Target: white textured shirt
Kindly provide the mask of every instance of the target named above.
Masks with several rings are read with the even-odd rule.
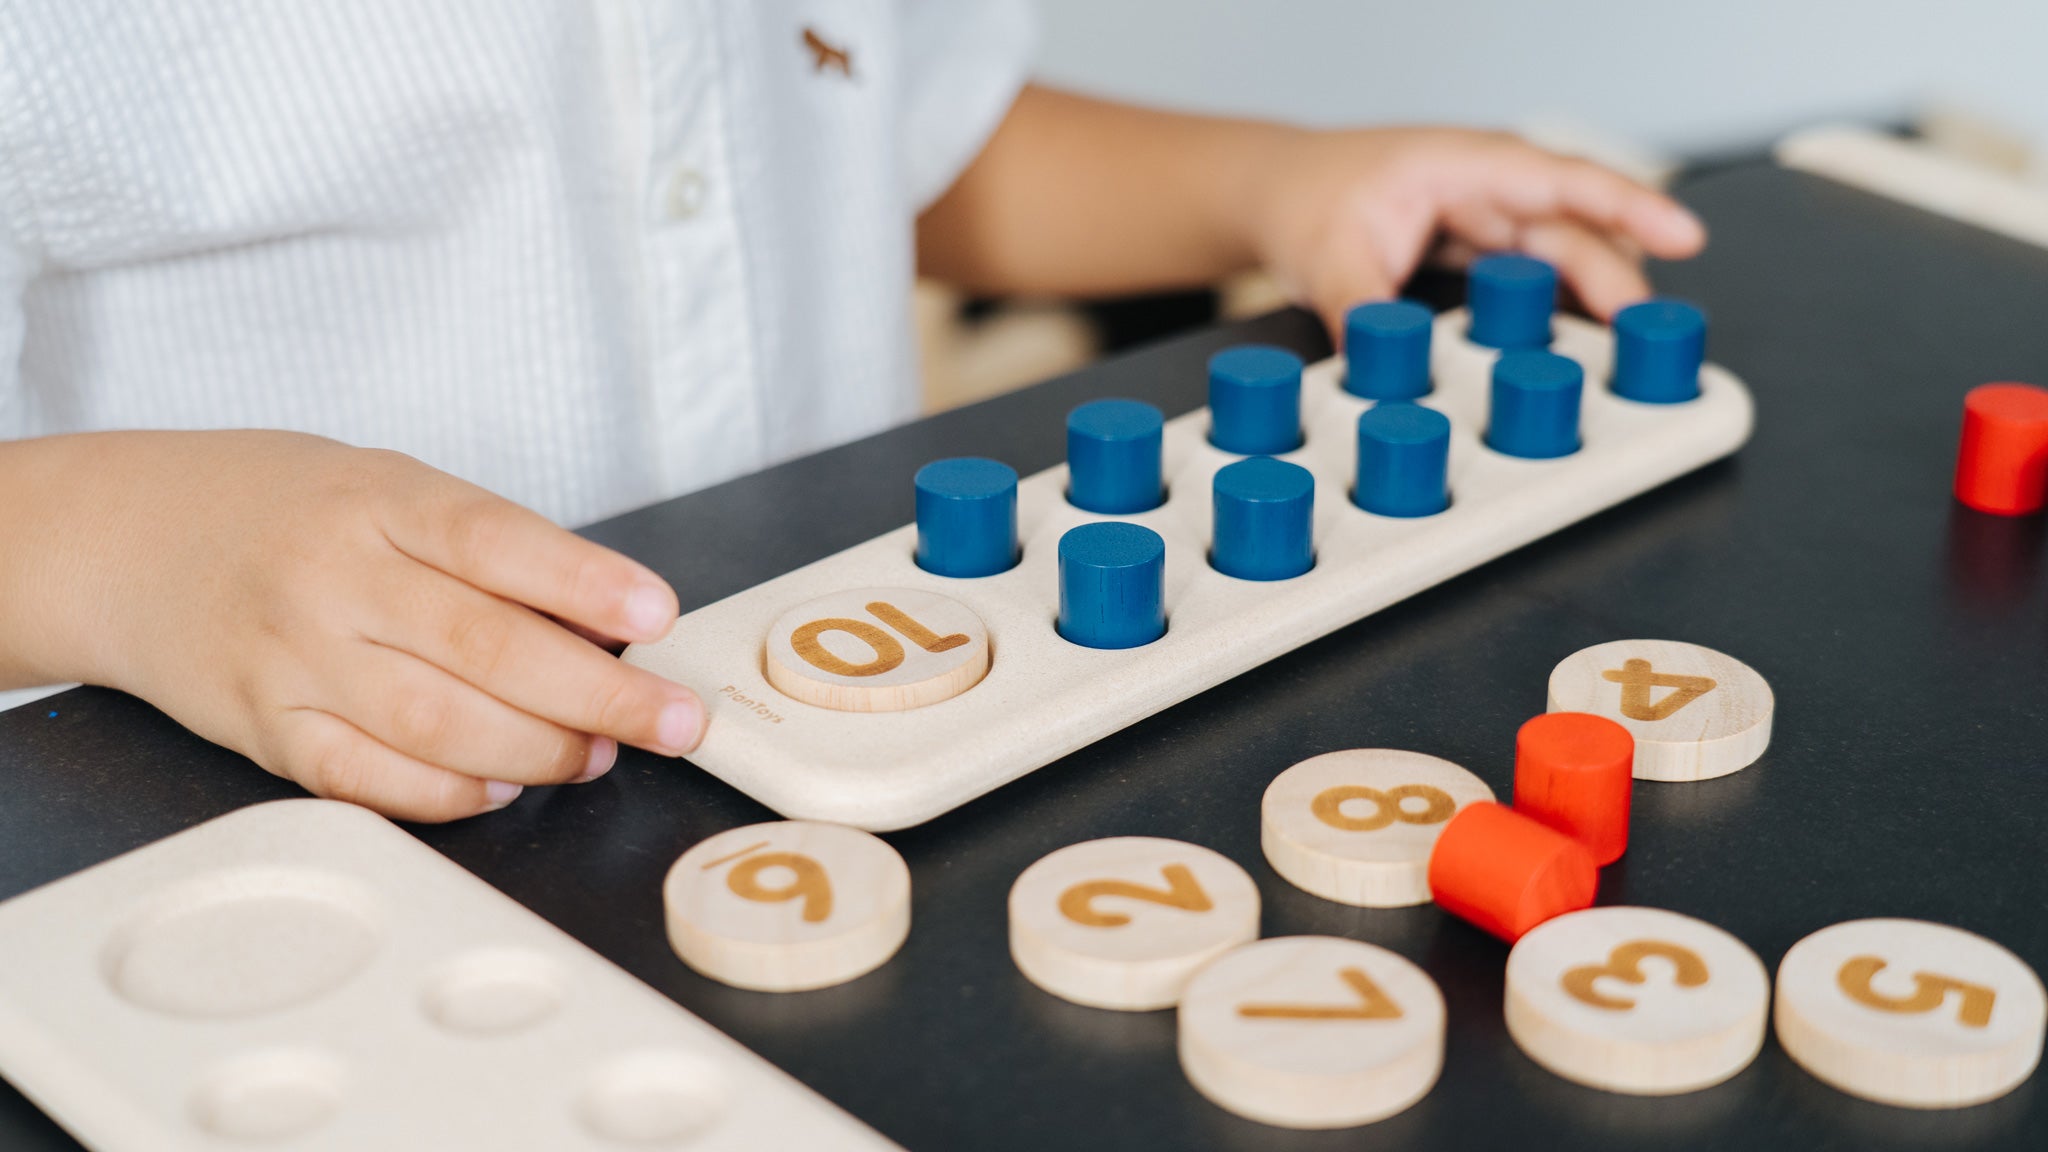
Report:
[[[103,429],[284,428],[405,452],[569,523],[584,522],[879,429],[914,415],[918,387],[909,311],[915,214],[947,187],[985,142],[1021,87],[1031,48],[1023,0],[18,0],[0,5],[0,438]]]

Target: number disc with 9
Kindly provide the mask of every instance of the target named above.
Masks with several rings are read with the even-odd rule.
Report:
[[[802,821],[779,821],[734,828],[694,845],[672,865],[663,886],[667,930],[674,951],[695,970],[730,985],[764,991],[795,991],[839,984],[871,970],[891,958],[909,933],[910,877],[903,859],[887,843],[868,833],[839,825]]]

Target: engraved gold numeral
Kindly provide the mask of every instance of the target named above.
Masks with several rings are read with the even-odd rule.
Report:
[[[1058,901],[1059,911],[1071,921],[1088,927],[1117,927],[1130,923],[1131,917],[1126,913],[1098,911],[1092,904],[1097,898],[1122,897],[1197,912],[1209,912],[1214,905],[1186,865],[1176,863],[1163,866],[1162,872],[1167,884],[1166,889],[1150,888],[1125,881],[1108,879],[1084,882],[1070,887],[1063,892]]]
[[[1629,984],[1643,984],[1647,979],[1640,966],[1645,958],[1658,957],[1670,962],[1675,968],[1675,982],[1682,987],[1695,987],[1706,984],[1710,976],[1707,965],[1697,953],[1680,945],[1658,940],[1636,940],[1619,945],[1611,951],[1605,964],[1580,966],[1564,973],[1560,981],[1564,990],[1574,998],[1593,1007],[1614,1011],[1626,1011],[1635,1007],[1635,1001],[1604,995],[1595,988],[1595,980],[1607,976]]]
[[[943,636],[938,635],[896,607],[884,601],[877,601],[866,604],[866,610],[925,650],[936,654],[970,643],[970,637],[959,633]]]
[[[1318,820],[1331,827],[1347,831],[1372,831],[1388,827],[1397,821],[1417,825],[1429,825],[1446,821],[1455,813],[1456,805],[1452,797],[1440,789],[1423,784],[1407,784],[1383,791],[1368,786],[1340,785],[1325,789],[1311,800],[1311,811]],[[1351,800],[1365,800],[1374,806],[1372,814],[1361,817],[1348,816],[1342,810],[1342,805]],[[1422,812],[1412,812],[1402,807],[1402,800],[1419,798],[1427,805]]]
[[[885,631],[866,621],[842,617],[819,619],[802,625],[792,631],[790,643],[797,655],[820,670],[840,676],[863,677],[883,674],[901,665],[905,656],[904,647]],[[958,633],[940,636],[885,600],[866,604],[867,611],[926,651],[940,653],[970,643],[970,636]],[[821,641],[822,634],[834,631],[851,635],[869,647],[874,653],[873,659],[859,664],[846,660],[825,648]]]
[[[1242,1004],[1236,1010],[1241,1017],[1261,1019],[1328,1020],[1364,1020],[1397,1019],[1403,1015],[1400,1006],[1374,982],[1361,967],[1345,967],[1337,974],[1358,998],[1356,1005]]]
[[[1914,972],[1914,991],[1909,996],[1895,997],[1877,992],[1872,986],[1872,978],[1888,964],[1883,959],[1872,956],[1857,956],[1846,961],[1838,971],[1837,984],[1856,1003],[1881,1011],[1902,1014],[1919,1014],[1933,1011],[1941,1007],[1950,991],[1960,993],[1958,1020],[1964,1027],[1983,1028],[1989,1025],[1996,998],[1995,989],[1927,972]]]
[[[1627,659],[1620,670],[1605,670],[1601,674],[1604,679],[1623,685],[1619,707],[1624,716],[1641,721],[1660,721],[1668,718],[1692,702],[1716,688],[1718,682],[1708,677],[1655,673],[1649,661],[1642,659]],[[1650,691],[1654,686],[1674,689],[1653,704]]]
[[[825,672],[848,677],[864,677],[882,674],[900,666],[904,658],[904,650],[898,642],[873,624],[850,618],[827,618],[800,625],[791,635],[791,646],[802,659]],[[821,634],[837,631],[854,636],[874,651],[874,659],[858,664],[845,660],[826,649],[820,641]]]
[[[792,852],[773,852],[742,861],[727,877],[727,887],[737,896],[754,902],[775,903],[800,899],[802,903],[802,920],[814,923],[829,919],[833,905],[833,896],[828,874],[823,865],[810,856]],[[791,882],[785,886],[771,888],[761,882],[759,873],[778,866],[794,873]],[[708,871],[767,847],[769,842],[762,841],[703,865],[703,870]]]

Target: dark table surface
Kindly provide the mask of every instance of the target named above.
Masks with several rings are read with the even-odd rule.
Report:
[[[1641,1148],[2030,1148],[2048,1147],[2048,1087],[2039,1075],[1999,1102],[1931,1114],[1861,1103],[1808,1077],[1773,1042],[1731,1082],[1689,1096],[1640,1100],[1577,1087],[1536,1068],[1506,1037],[1500,1009],[1506,946],[1431,908],[1363,911],[1315,899],[1279,880],[1258,849],[1258,801],[1271,776],[1311,754],[1364,745],[1414,748],[1464,763],[1507,794],[1514,729],[1541,708],[1552,664],[1587,644],[1637,635],[1693,640],[1739,656],[1772,681],[1779,705],[1771,750],[1749,770],[1702,784],[1639,785],[1630,854],[1603,874],[1600,901],[1669,907],[1730,929],[1772,966],[1803,935],[1841,920],[1877,915],[1929,918],[1986,934],[2048,971],[2048,606],[2041,520],[1999,521],[1957,507],[1948,490],[1963,391],[1984,380],[2048,377],[2048,254],[1828,183],[1753,163],[1689,177],[1681,190],[1715,232],[1708,255],[1655,273],[1663,289],[1703,302],[1712,316],[1711,354],[1748,380],[1759,402],[1756,439],[1738,455],[1405,602],[1184,703],[926,825],[889,836],[914,873],[914,930],[900,955],[876,972],[837,989],[782,996],[735,991],[693,975],[668,951],[657,890],[666,867],[697,839],[772,814],[695,768],[632,752],[600,783],[529,793],[506,811],[417,835],[911,1149]],[[1178,837],[1218,849],[1252,871],[1265,900],[1265,934],[1345,934],[1391,947],[1423,965],[1444,989],[1451,1021],[1440,1085],[1411,1110],[1363,1130],[1296,1134],[1236,1119],[1198,1097],[1177,1069],[1172,1013],[1121,1014],[1076,1007],[1029,986],[1007,958],[1004,895],[1018,872],[1046,852],[1083,839],[1130,833]],[[1178,414],[1202,403],[1205,356],[1246,338],[1328,352],[1308,317],[1289,312],[1206,332],[595,526],[588,534],[644,560],[676,582],[686,611],[907,521],[910,472],[935,456],[986,453],[1030,472],[1060,460],[1063,412],[1089,397],[1137,395]],[[241,806],[296,793],[131,698],[82,689],[0,717],[0,897],[9,896]],[[0,1085],[0,1149],[75,1147],[12,1090]]]

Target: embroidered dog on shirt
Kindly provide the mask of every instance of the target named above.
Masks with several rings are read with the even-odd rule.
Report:
[[[832,44],[821,37],[815,28],[807,26],[802,30],[802,43],[812,52],[814,73],[835,69],[848,80],[853,78],[850,50]]]

